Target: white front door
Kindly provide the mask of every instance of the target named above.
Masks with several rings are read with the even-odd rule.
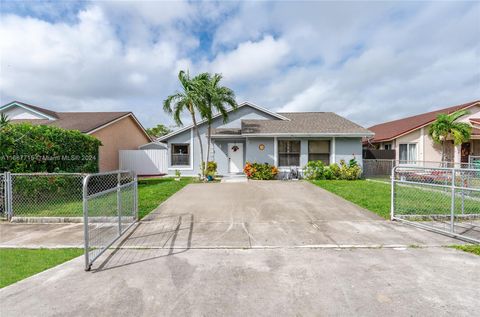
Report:
[[[228,146],[229,169],[230,174],[231,173],[238,173],[242,171],[243,169],[243,144],[239,143],[229,143]]]

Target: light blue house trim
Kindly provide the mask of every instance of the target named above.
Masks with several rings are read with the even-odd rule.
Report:
[[[245,163],[250,162],[267,163],[277,167],[281,170],[286,170],[292,168],[288,166],[279,166],[279,157],[278,150],[280,140],[300,140],[300,169],[308,163],[309,155],[309,140],[324,140],[329,141],[329,161],[338,163],[342,160],[350,160],[354,156],[361,165],[362,145],[362,138],[370,133],[344,133],[340,132],[318,133],[284,133],[266,134],[242,133],[242,120],[290,120],[289,118],[274,113],[258,106],[245,102],[234,111],[230,111],[228,123],[224,123],[220,115],[215,116],[212,122],[212,141],[209,159],[217,163],[217,171],[221,176],[231,173],[232,156],[237,160],[232,167],[242,170]],[[168,174],[173,175],[177,169],[184,175],[195,176],[199,174],[201,161],[199,146],[199,140],[191,125],[162,137],[157,140],[166,143],[168,158]],[[172,166],[172,153],[173,145],[189,145],[189,166]],[[208,126],[204,120],[198,123],[199,134],[203,144],[205,159],[207,154],[207,134]],[[233,152],[236,144],[238,149],[243,147],[241,158]]]

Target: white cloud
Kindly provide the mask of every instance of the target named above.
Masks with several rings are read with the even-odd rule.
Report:
[[[289,46],[284,40],[280,39],[276,40],[271,36],[265,36],[262,40],[255,42],[249,41],[239,44],[237,48],[226,53],[219,53],[209,67],[213,72],[218,72],[223,74],[229,78],[235,78],[235,82],[253,78],[258,79],[265,77],[271,77],[273,70],[281,64],[284,58],[289,53]]]
[[[0,21],[0,99],[3,104],[15,98],[58,110],[133,110],[146,126],[169,121],[161,109],[161,101],[178,88],[177,74],[180,69],[189,69],[192,74],[202,71],[221,72],[225,81],[239,96],[275,110],[302,111],[335,111],[365,125],[480,98],[480,3],[456,2],[433,3],[369,2],[356,3],[312,2],[161,2],[108,1],[85,4],[74,16],[72,8],[61,7],[68,16],[63,21],[60,14],[45,14],[50,8],[39,6],[28,15],[11,12],[2,15]]]

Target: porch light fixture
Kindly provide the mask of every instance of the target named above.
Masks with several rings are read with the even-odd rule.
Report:
[[[258,148],[259,148],[260,151],[263,151],[265,149],[265,145],[263,144],[259,144]]]

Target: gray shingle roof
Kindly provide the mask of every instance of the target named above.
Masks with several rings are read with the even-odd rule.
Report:
[[[242,131],[241,129],[231,128],[216,128],[218,129],[214,129],[213,134],[216,135],[240,135]]]
[[[279,114],[290,119],[290,121],[280,120],[242,120],[242,134],[284,134],[286,133],[299,134],[359,134],[367,136],[372,134],[372,132],[351,121],[331,112],[291,112]]]

